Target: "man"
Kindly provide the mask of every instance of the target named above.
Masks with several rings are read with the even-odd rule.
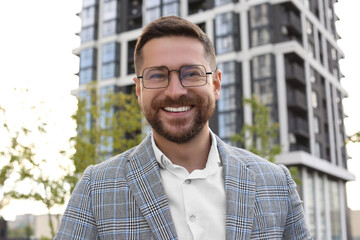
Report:
[[[219,98],[221,86],[221,71],[216,69],[215,53],[211,41],[196,25],[177,17],[165,17],[154,21],[147,26],[138,40],[135,50],[136,93],[144,115],[152,128],[152,133],[147,136],[140,145],[98,165],[89,167],[73,193],[55,239],[182,239],[307,239],[311,238],[305,226],[302,205],[288,170],[283,166],[278,166],[244,150],[228,146],[209,130],[209,120],[215,109],[215,102]]]

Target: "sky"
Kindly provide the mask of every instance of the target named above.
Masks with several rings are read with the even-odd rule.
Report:
[[[75,134],[75,123],[71,120],[71,116],[76,110],[76,99],[69,93],[78,87],[78,77],[74,74],[78,72],[79,60],[71,51],[80,45],[80,38],[74,34],[80,31],[80,19],[76,15],[81,9],[81,0],[0,0],[0,7],[0,105],[8,109],[7,113],[14,122],[21,124],[27,124],[36,118],[36,113],[42,113],[42,119],[50,124],[47,138],[38,140],[39,144],[46,146],[40,151],[44,156],[56,154],[58,150],[68,148],[68,139]],[[360,88],[358,60],[360,53],[360,46],[354,24],[360,22],[360,0],[339,0],[335,9],[340,19],[337,23],[338,32],[342,38],[338,42],[346,57],[340,63],[341,70],[345,77],[340,81],[348,94],[348,98],[343,100],[344,110],[347,115],[345,125],[347,134],[351,134],[360,130],[360,113],[359,109],[360,97],[359,92]],[[6,219],[11,220],[17,215],[28,213],[37,214],[46,214],[46,209],[40,203],[17,201],[12,201],[9,206],[0,212]],[[348,154],[352,157],[348,162],[349,171],[356,175],[360,180],[360,143],[348,145]],[[360,181],[347,182],[348,200],[349,207],[354,210],[360,210]],[[64,211],[60,207],[59,212]]]

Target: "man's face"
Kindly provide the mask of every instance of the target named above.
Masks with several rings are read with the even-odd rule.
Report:
[[[207,75],[207,84],[203,86],[193,87],[184,87],[181,85],[178,71],[170,72],[169,83],[168,88],[156,89],[147,89],[143,87],[139,79],[134,78],[136,85],[136,93],[138,97],[138,101],[147,120],[156,133],[169,140],[178,143],[186,143],[195,137],[203,128],[208,126],[208,121],[212,115],[215,109],[215,103],[219,97],[221,78],[220,70],[213,74]],[[205,58],[203,45],[195,38],[177,37],[165,37],[151,40],[145,44],[142,50],[143,59],[143,63],[141,67],[141,74],[145,68],[157,66],[165,66],[170,70],[179,70],[181,66],[190,65],[201,65],[205,66],[207,72],[214,71],[210,67],[207,59]]]

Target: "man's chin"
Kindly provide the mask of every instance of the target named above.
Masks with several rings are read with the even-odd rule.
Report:
[[[161,136],[169,141],[179,144],[184,144],[189,142],[198,135],[201,130],[204,126],[205,125],[199,126],[187,126],[189,127],[181,126],[175,126],[167,127],[163,125],[159,128],[154,128],[153,126],[154,131]]]

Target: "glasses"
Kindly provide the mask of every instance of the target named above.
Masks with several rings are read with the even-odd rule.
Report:
[[[201,65],[186,65],[188,66],[183,66],[178,70],[169,70],[166,66],[161,66],[145,68],[143,72],[142,76],[137,76],[138,79],[142,79],[143,84],[144,88],[150,89],[154,89],[167,88],[169,84],[170,73],[174,71],[179,73],[180,82],[183,87],[193,87],[204,86],[207,82],[207,75],[215,72],[207,72],[205,66]]]

